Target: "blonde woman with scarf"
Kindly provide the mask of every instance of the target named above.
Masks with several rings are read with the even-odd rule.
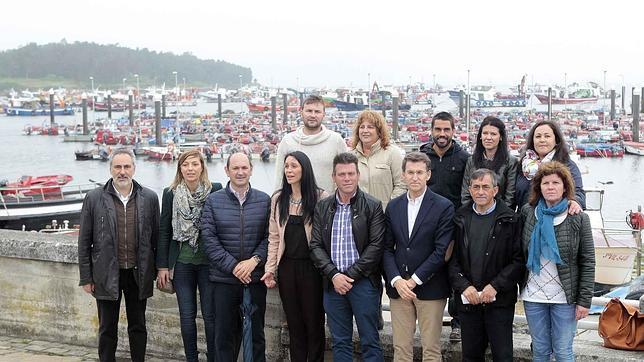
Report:
[[[204,159],[198,149],[192,149],[180,155],[174,180],[170,186],[163,191],[159,238],[156,264],[158,269],[157,286],[164,289],[171,281],[176,292],[179,309],[181,333],[187,361],[198,361],[196,316],[197,312],[197,288],[199,293],[202,314],[204,321],[207,346],[207,361],[214,361],[214,320],[213,287],[208,278],[209,263],[200,236],[200,222],[202,209],[206,199],[209,194],[222,188],[221,183],[210,183]]]
[[[551,121],[543,120],[534,124],[526,138],[527,142],[524,152],[520,158],[515,188],[515,200],[518,211],[528,202],[531,186],[531,181],[535,176],[541,165],[553,161],[557,161],[565,165],[569,170],[573,178],[574,190],[574,197],[569,204],[569,214],[575,214],[581,212],[585,207],[585,197],[581,173],[575,162],[571,160],[568,152],[568,148],[563,133],[557,124]]]
[[[522,208],[521,215],[523,222],[522,243],[524,255],[527,262],[527,274],[521,288],[521,296],[532,340],[533,361],[549,361],[554,353],[556,361],[574,361],[573,340],[576,333],[577,320],[587,317],[593,294],[595,263],[594,245],[589,217],[586,213],[569,214],[569,204],[575,202],[573,178],[567,166],[557,161],[551,161],[540,166],[533,179],[529,203]]]

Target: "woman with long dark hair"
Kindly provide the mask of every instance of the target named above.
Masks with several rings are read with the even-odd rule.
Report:
[[[269,222],[269,243],[265,273],[262,279],[268,288],[274,288],[277,284],[288,324],[290,339],[290,356],[292,361],[323,361],[325,340],[322,278],[309,257],[309,249],[314,209],[318,200],[328,195],[317,186],[313,169],[308,156],[299,150],[287,154],[284,161],[284,173],[280,190],[276,191],[272,198],[271,212]]]
[[[573,214],[581,212],[585,207],[585,196],[581,174],[580,170],[574,161],[570,158],[568,151],[568,147],[563,133],[557,124],[549,120],[543,120],[535,123],[529,132],[525,149],[521,157],[516,179],[515,196],[515,203],[519,211],[528,201],[531,185],[531,181],[534,177],[542,164],[552,161],[557,161],[567,166],[572,176],[575,188],[574,191],[575,198],[569,203],[569,213]]]
[[[176,292],[179,309],[181,333],[187,361],[198,361],[196,316],[197,312],[197,290],[198,288],[202,315],[204,322],[207,346],[207,361],[214,361],[215,356],[214,335],[214,317],[213,286],[209,279],[209,262],[203,248],[203,243],[200,237],[200,220],[204,203],[209,194],[222,188],[221,183],[210,183],[203,157],[197,148],[180,154],[175,178],[170,186],[163,191],[158,248],[156,260],[158,272],[156,285],[165,289],[171,280]]]
[[[514,200],[516,175],[517,169],[517,158],[509,154],[507,136],[504,123],[499,119],[493,116],[488,116],[481,122],[476,139],[476,144],[473,155],[468,159],[465,170],[463,179],[461,195],[462,202],[463,204],[472,199],[469,190],[471,174],[477,169],[484,168],[489,169],[496,173],[499,181],[498,185],[499,189],[497,198],[504,202],[508,207],[512,207]]]

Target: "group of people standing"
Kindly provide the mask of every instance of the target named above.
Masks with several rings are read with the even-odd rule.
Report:
[[[548,361],[553,353],[558,361],[573,361],[572,346],[577,321],[588,314],[594,277],[594,253],[589,219],[582,211],[585,202],[579,170],[568,156],[563,135],[555,123],[540,121],[530,130],[526,151],[519,161],[508,153],[505,125],[496,117],[487,117],[481,125],[472,157],[453,140],[455,118],[443,111],[432,118],[432,142],[405,155],[391,142],[386,121],[380,113],[369,110],[362,112],[354,125],[352,147],[348,149],[341,136],[322,125],[326,110],[322,98],[313,95],[304,101],[301,112],[303,126],[285,136],[277,149],[276,192],[271,196],[250,186],[253,165],[248,155],[233,153],[226,162],[227,185],[210,182],[202,154],[195,150],[180,155],[174,182],[163,191],[161,215],[156,194],[134,182],[134,155],[126,150],[115,150],[110,163],[111,178],[104,186],[89,193],[83,205],[79,245],[80,286],[97,299],[99,322],[99,356],[102,361],[113,361],[117,343],[118,314],[121,296],[125,295],[131,356],[134,361],[144,361],[146,345],[145,308],[156,277],[158,288],[175,287],[179,307],[181,331],[187,361],[197,361],[197,294],[200,300],[209,361],[235,361],[243,338],[240,306],[249,295],[255,310],[251,315],[253,361],[265,361],[264,319],[267,288],[278,288],[290,333],[289,357],[294,361],[324,361],[325,315],[333,339],[333,361],[353,361],[353,323],[355,319],[364,361],[383,361],[379,330],[382,326],[381,303],[383,284],[390,301],[395,361],[412,361],[414,334],[418,323],[425,362],[441,360],[440,338],[443,312],[449,298],[454,331],[462,340],[463,360],[482,361],[489,344],[494,361],[512,361],[512,324],[517,295],[520,291],[533,342],[533,360]]]

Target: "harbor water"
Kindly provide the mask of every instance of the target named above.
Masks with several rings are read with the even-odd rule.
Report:
[[[74,152],[78,150],[89,150],[96,147],[90,143],[63,142],[63,136],[22,135],[22,131],[27,125],[36,126],[49,125],[49,117],[12,117],[0,116],[0,144],[3,148],[0,152],[0,179],[15,180],[23,175],[37,175],[68,174],[74,177],[74,184],[87,183],[89,179],[103,182],[110,177],[108,163],[97,161],[75,161]],[[626,155],[622,158],[582,158],[578,163],[583,175],[585,187],[600,187],[605,189],[604,217],[608,219],[625,219],[626,211],[644,204],[644,157]],[[159,193],[172,182],[177,166],[176,161],[148,161],[143,157],[137,161],[135,179]],[[274,189],[274,161],[266,163],[255,161],[251,182],[252,186],[270,194]],[[211,180],[225,183],[227,179],[224,169],[224,160],[214,159],[207,166]],[[184,109],[202,114],[207,113],[216,114],[218,104],[199,104],[198,106]],[[81,123],[81,116],[78,112],[75,116],[63,116],[55,118],[57,123],[69,126]],[[224,105],[224,110],[228,108],[237,111],[241,111],[239,104]],[[105,117],[107,113],[97,113],[96,117]],[[114,113],[113,118],[121,117],[121,113]],[[317,175],[317,177],[332,177],[329,175]],[[89,120],[94,118],[90,111]]]

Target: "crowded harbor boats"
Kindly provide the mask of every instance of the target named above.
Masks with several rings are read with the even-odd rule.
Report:
[[[173,97],[163,106],[171,109],[160,119],[161,139],[157,141],[156,124],[157,120],[152,100],[159,90],[153,89],[137,92],[129,104],[124,92],[101,92],[87,108],[101,113],[86,125],[92,148],[74,151],[77,161],[97,160],[106,161],[114,148],[130,147],[137,155],[153,162],[172,162],[177,160],[181,153],[194,148],[198,149],[208,161],[225,158],[231,153],[242,151],[261,161],[274,161],[277,148],[283,136],[296,128],[301,122],[298,111],[304,93],[289,89],[272,90],[260,87],[250,87],[234,92],[229,91],[183,90],[184,98]],[[612,119],[606,106],[561,108],[549,114],[529,107],[531,96],[543,103],[542,95],[528,92],[524,85],[516,91],[500,92],[493,87],[478,86],[471,89],[470,100],[469,130],[464,115],[460,116],[456,127],[455,140],[471,153],[473,137],[480,123],[486,116],[493,115],[505,123],[508,130],[508,145],[512,154],[519,155],[526,144],[526,136],[531,125],[550,116],[558,122],[568,140],[571,153],[579,157],[623,157],[625,153],[644,155],[642,142],[633,142],[632,120],[620,111]],[[430,88],[419,85],[380,88],[375,84],[371,91],[341,88],[333,91],[327,89],[307,90],[308,94],[323,94],[327,107],[326,127],[340,133],[350,147],[353,124],[360,111],[371,108],[383,112],[392,131],[397,125],[396,142],[405,153],[416,149],[431,140],[431,120],[437,109],[444,108],[459,112],[461,92]],[[11,193],[12,188],[2,191],[3,205],[2,227],[37,229],[44,228],[42,221],[67,220],[72,228],[76,223],[83,192],[64,192],[58,187],[54,198],[42,187]],[[598,283],[613,285],[629,282],[628,265],[632,265],[636,249],[633,240],[624,241],[624,235],[616,237],[605,224],[601,209],[604,195],[602,190],[597,207],[589,206],[587,212],[592,215],[598,262]],[[26,136],[40,135],[72,137],[85,133],[82,124],[67,125],[51,123],[45,118],[40,126],[26,125],[22,133]],[[596,92],[575,91],[570,94],[558,90],[551,104],[560,104],[558,97],[565,97],[569,105],[597,102]],[[238,110],[215,113],[199,113],[192,103],[213,102],[213,97],[238,105]],[[74,111],[82,113],[77,92],[58,92],[57,97],[74,106]],[[43,94],[39,99],[47,109],[46,100]],[[42,210],[35,223],[27,220],[35,217]],[[52,205],[65,211],[52,211]],[[394,102],[397,107],[394,125]],[[104,111],[109,111],[112,118],[108,118]],[[106,102],[107,93],[113,101]],[[133,109],[134,118],[127,113]],[[284,110],[282,100],[288,105]],[[27,203],[26,196],[32,197]]]

